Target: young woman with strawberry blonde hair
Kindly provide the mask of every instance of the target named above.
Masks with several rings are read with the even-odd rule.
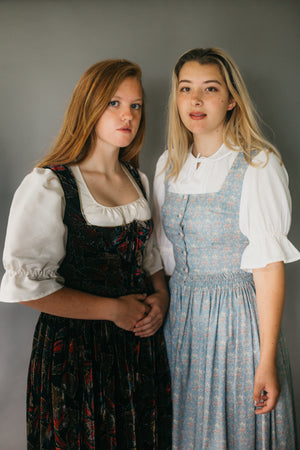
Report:
[[[107,60],[95,64],[84,73],[74,90],[62,129],[51,151],[23,181],[15,194],[9,218],[4,254],[5,273],[1,287],[1,301],[19,302],[41,312],[35,331],[28,379],[27,400],[27,449],[166,449],[170,448],[171,420],[170,381],[163,334],[161,327],[168,304],[168,294],[159,256],[153,245],[151,234],[153,227],[147,196],[149,190],[146,176],[138,170],[138,155],[143,141],[145,126],[144,99],[139,66],[126,60]]]

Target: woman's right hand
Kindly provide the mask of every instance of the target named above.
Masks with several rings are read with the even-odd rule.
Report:
[[[253,396],[254,403],[255,409],[255,415],[264,414],[269,412],[274,409],[278,401],[280,393],[280,386],[278,378],[277,371],[275,363],[273,364],[263,364],[263,362],[260,362],[256,370],[255,377]]]
[[[122,296],[116,299],[117,304],[116,309],[115,317],[113,321],[118,327],[128,331],[133,331],[134,328],[137,322],[147,315],[150,311],[150,306],[143,302],[147,298],[147,294],[131,294],[129,295]]]

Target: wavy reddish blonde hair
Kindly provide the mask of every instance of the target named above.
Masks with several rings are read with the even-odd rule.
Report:
[[[76,85],[72,95],[70,103],[65,114],[64,121],[61,130],[49,152],[42,160],[38,162],[37,167],[42,167],[52,164],[67,164],[78,163],[85,159],[90,149],[94,147],[96,140],[95,127],[99,119],[106,109],[111,99],[123,80],[129,77],[134,77],[139,81],[142,87],[141,79],[142,75],[140,67],[136,64],[124,59],[114,59],[110,60],[105,60],[94,64],[84,73]],[[145,112],[143,103],[142,108],[140,125],[134,140],[126,147],[120,149],[119,160],[130,162],[133,166],[138,167],[138,160],[139,152],[143,142],[145,133]]]

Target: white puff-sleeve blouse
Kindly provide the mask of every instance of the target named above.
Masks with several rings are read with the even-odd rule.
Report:
[[[287,237],[291,222],[291,200],[288,185],[288,176],[286,170],[275,154],[270,154],[267,164],[263,166],[266,161],[266,155],[261,151],[253,161],[260,163],[259,167],[248,166],[244,178],[241,196],[239,218],[239,226],[242,233],[248,238],[249,242],[242,255],[240,268],[249,272],[256,268],[261,268],[272,262],[283,261],[287,263],[300,259],[300,254]],[[223,144],[217,152],[209,157],[194,157],[191,150],[177,180],[172,179],[167,181],[169,190],[174,193],[187,194],[200,194],[217,192],[221,187],[229,170],[239,152],[230,150]],[[165,234],[161,220],[160,211],[165,199],[165,173],[164,169],[167,159],[167,151],[165,151],[158,160],[154,181],[153,201],[157,243],[161,253],[166,273],[171,275],[175,267],[175,263],[172,246]]]
[[[50,169],[36,168],[27,175],[15,193],[10,210],[3,256],[3,263],[5,270],[0,289],[0,301],[9,302],[16,302],[39,299],[62,288],[64,280],[58,275],[57,271],[65,255],[67,235],[67,229],[63,222],[65,206],[65,199],[63,189],[57,176]],[[77,183],[83,215],[88,223],[97,226],[116,226],[129,223],[133,220],[148,220],[151,216],[150,207],[138,186],[125,167],[121,166],[136,188],[140,198],[128,204],[115,207],[106,207],[96,202],[89,191],[78,166],[71,167]],[[146,245],[143,266],[146,272],[151,275],[162,269],[162,265],[159,253],[153,242],[153,234]],[[149,183],[146,175],[140,172],[141,179],[148,197],[149,194]]]

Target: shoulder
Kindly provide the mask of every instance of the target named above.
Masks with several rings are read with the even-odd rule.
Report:
[[[266,153],[262,151],[252,159],[255,165],[250,165],[247,169],[247,174],[246,174],[249,179],[258,180],[276,179],[279,180],[285,184],[288,184],[288,175],[284,165],[280,160],[276,154],[272,152]]]
[[[44,188],[48,188],[52,186],[54,187],[58,184],[60,184],[57,176],[54,171],[49,168],[39,168],[35,167],[30,173],[25,176],[18,189],[26,188],[30,188],[34,189],[39,187]]]
[[[56,221],[58,227],[58,220],[60,220],[63,214],[65,202],[64,194],[59,180],[50,169],[36,168],[24,178],[14,195],[10,209],[7,232],[12,236],[16,233],[22,233],[22,229],[33,230],[34,226],[47,223],[51,221]]]
[[[129,163],[127,162],[122,162],[127,169],[130,173],[135,179],[140,179],[140,180],[144,186],[147,184],[149,185],[149,182],[147,177],[145,173],[143,172],[138,168],[136,168]]]
[[[165,178],[166,166],[168,158],[168,150],[165,150],[160,156],[157,161],[155,171],[154,181],[154,185],[160,184],[164,184]]]
[[[147,177],[146,174],[139,169],[131,165],[130,163],[122,161],[122,163],[129,173],[133,178],[139,187],[146,198],[147,200],[149,197],[150,191],[149,186],[149,182]]]
[[[163,171],[167,162],[168,156],[168,150],[165,150],[160,156],[157,161],[156,166],[156,172],[160,172]]]
[[[147,175],[145,173],[138,169],[138,173],[140,177],[141,181],[141,182],[143,185],[147,193],[147,197],[149,194],[149,181]]]
[[[142,172],[137,168],[133,166],[133,165],[126,161],[121,161],[122,164],[127,170],[131,175],[133,177],[138,180],[142,178],[141,177]]]
[[[53,171],[47,168],[35,168],[28,174],[27,174],[15,192],[14,199],[22,202],[26,202],[28,198],[33,203],[35,200],[40,201],[45,197],[49,197],[54,194],[60,196],[58,197],[63,197],[63,191],[59,180]]]
[[[269,153],[267,156],[258,154],[255,161],[262,163],[257,166],[250,166],[247,168],[244,180],[241,203],[241,208],[247,204],[251,210],[257,209],[261,210],[261,213],[264,217],[266,212],[272,210],[272,216],[275,216],[283,210],[289,210],[291,205],[291,200],[290,196],[288,175],[284,166],[275,153]]]

